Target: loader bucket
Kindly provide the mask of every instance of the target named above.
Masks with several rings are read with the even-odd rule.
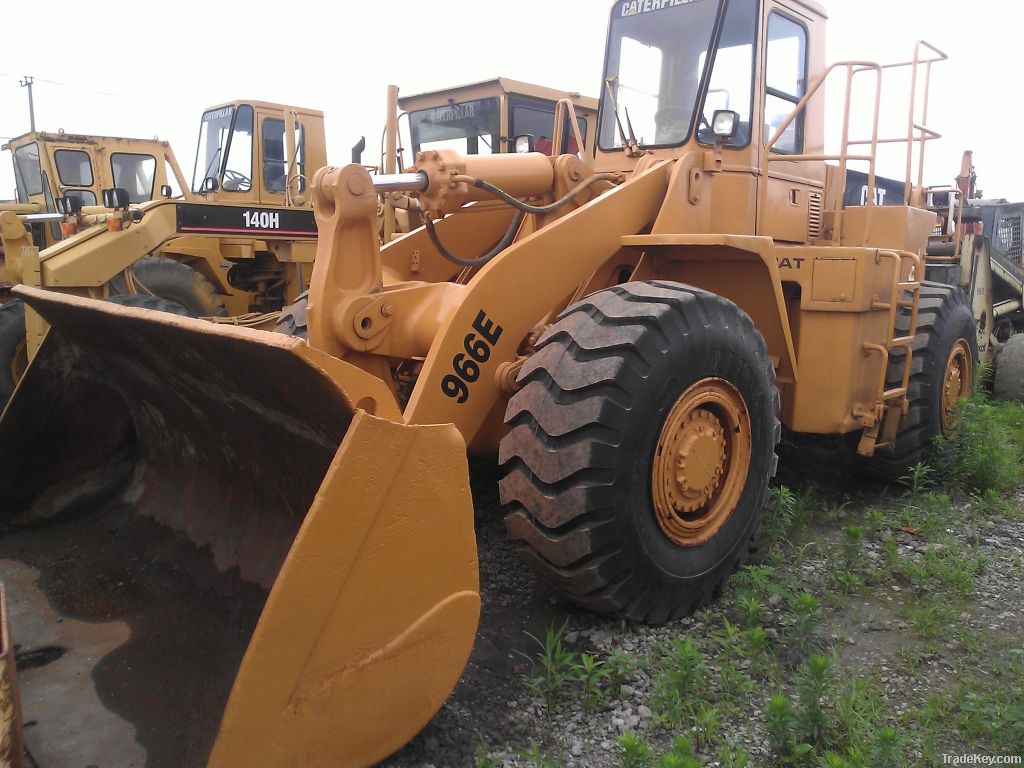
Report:
[[[51,331],[0,419],[0,579],[6,583],[14,641],[36,661],[19,675],[28,748],[40,765],[257,766],[370,765],[399,748],[428,722],[456,684],[471,650],[479,614],[477,559],[464,442],[453,425],[405,426],[383,381],[285,336],[21,288],[16,292],[51,324]]]

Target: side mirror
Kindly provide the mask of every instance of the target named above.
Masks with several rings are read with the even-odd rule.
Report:
[[[126,189],[116,187],[102,190],[102,195],[104,207],[111,209],[124,209],[128,207],[130,203],[129,195]]]
[[[202,191],[205,193],[209,193],[216,192],[218,188],[218,180],[214,177],[207,177],[203,180],[202,187]]]
[[[166,198],[172,198],[172,190],[171,185],[165,184],[160,187],[160,193],[161,197]]]
[[[76,215],[80,212],[83,206],[83,202],[81,198],[75,195],[57,197],[54,201],[57,212],[65,216]]]
[[[729,140],[735,137],[739,129],[740,117],[737,112],[730,110],[717,110],[713,113],[712,122],[712,132],[717,140]]]
[[[517,153],[530,153],[534,151],[534,136],[531,134],[522,134],[514,137],[513,143],[514,151]]]

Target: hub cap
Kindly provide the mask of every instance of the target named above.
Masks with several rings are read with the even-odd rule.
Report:
[[[942,432],[947,439],[954,437],[959,425],[958,401],[970,394],[972,387],[972,356],[967,343],[962,339],[958,339],[951,350],[946,362],[942,382],[941,407],[940,416]]]
[[[666,418],[655,452],[652,473],[652,492],[655,511],[661,529],[672,542],[681,546],[698,546],[712,538],[730,517],[740,498],[747,476],[751,451],[750,417],[741,395],[732,384],[720,378],[708,378],[697,382],[681,395]]]

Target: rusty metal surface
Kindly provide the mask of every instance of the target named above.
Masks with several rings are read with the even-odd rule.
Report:
[[[60,300],[21,287],[18,293],[59,331],[49,337],[0,424],[0,464],[8,469],[0,480],[8,521],[22,523],[66,513],[106,498],[123,498],[140,512],[185,533],[200,546],[210,546],[218,569],[239,567],[242,577],[269,588],[349,423],[352,413],[333,382],[292,352],[300,342],[281,335],[234,328],[218,328],[200,321],[161,315],[162,322],[147,311],[64,297]]]

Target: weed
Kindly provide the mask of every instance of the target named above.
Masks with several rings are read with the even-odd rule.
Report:
[[[480,742],[475,751],[475,756],[474,763],[476,768],[502,768],[503,764],[503,759],[491,755],[489,747],[484,742]]]
[[[618,745],[619,753],[615,768],[650,768],[652,761],[652,753],[650,745],[640,736],[632,731],[625,731],[618,739]]]
[[[547,756],[536,741],[531,738],[529,749],[518,751],[518,756],[530,763],[536,768],[560,768],[564,764],[564,760],[560,758],[551,758]]]
[[[867,764],[873,768],[900,768],[903,764],[903,742],[898,732],[889,726],[882,726],[878,731],[876,738],[867,755]]]
[[[1009,492],[1024,482],[1024,469],[1021,465],[1020,457],[1024,451],[1024,410],[1019,403],[993,401],[983,388],[978,388],[973,398],[964,404],[957,438],[954,442],[952,455],[948,468],[956,479],[968,487],[978,489],[991,489],[1000,493]]]
[[[608,673],[608,681],[616,689],[626,682],[635,671],[645,665],[645,660],[635,654],[615,648],[609,654],[605,660],[605,669]]]
[[[696,756],[690,743],[686,738],[678,737],[669,751],[660,755],[653,768],[701,768],[702,763]]]
[[[705,750],[716,740],[721,721],[719,711],[713,706],[701,703],[694,714],[692,730],[696,741],[696,748]]]
[[[796,742],[796,727],[797,715],[793,710],[789,700],[784,694],[779,693],[770,698],[765,708],[765,726],[770,745],[778,761],[784,764],[796,763],[808,754],[812,749],[810,745]]]
[[[823,617],[818,599],[808,593],[800,593],[791,602],[790,608],[793,615],[793,622],[790,628],[790,648],[800,657],[805,656],[819,645],[820,640],[818,633]]]
[[[900,477],[899,481],[907,487],[912,495],[916,495],[925,489],[934,485],[934,481],[935,469],[925,462],[920,461],[910,468],[908,473]]]
[[[532,662],[536,672],[539,667],[539,673],[528,680],[527,684],[531,692],[537,697],[542,698],[549,710],[553,707],[564,690],[576,677],[574,654],[563,647],[562,639],[568,622],[567,619],[557,630],[553,625],[549,626],[543,643],[534,635],[527,633],[541,647],[540,651]]]
[[[589,654],[583,653],[580,657],[580,661],[571,665],[576,679],[581,685],[584,698],[584,703],[587,708],[594,708],[604,697],[604,692],[601,685],[611,674],[606,661],[599,661]]]
[[[673,649],[666,661],[666,667],[655,681],[654,701],[659,713],[659,720],[668,725],[680,725],[692,714],[694,701],[700,701],[700,694],[705,688],[707,667],[703,655],[692,639],[688,637],[683,640],[673,640]]]
[[[743,627],[750,628],[760,626],[763,621],[766,605],[753,594],[744,592],[740,594],[736,601],[736,606],[740,623]]]
[[[830,661],[828,657],[816,654],[811,657],[798,674],[796,684],[797,695],[801,705],[797,721],[797,730],[803,740],[814,745],[824,745],[828,728],[828,720],[824,706],[824,701],[831,691]]]

